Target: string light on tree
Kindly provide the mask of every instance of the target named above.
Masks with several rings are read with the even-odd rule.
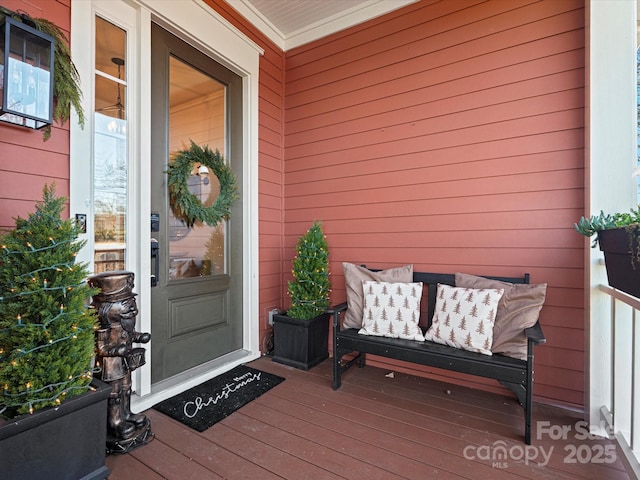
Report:
[[[287,316],[303,319],[311,319],[323,313],[329,305],[330,283],[329,274],[328,245],[320,222],[315,222],[312,226],[298,241],[292,269],[294,280],[288,282],[288,292],[291,298],[291,306],[287,312]]]
[[[54,187],[44,186],[43,201],[37,203],[35,212],[26,219],[17,218],[15,229],[2,236],[0,254],[0,385],[4,386],[0,394],[0,415],[9,418],[32,412],[46,406],[58,406],[63,398],[86,392],[92,377],[91,364],[94,353],[94,338],[95,316],[84,304],[94,291],[86,283],[86,264],[75,264],[75,257],[84,244],[77,241],[79,229],[74,220],[60,220],[66,199],[56,196]]]

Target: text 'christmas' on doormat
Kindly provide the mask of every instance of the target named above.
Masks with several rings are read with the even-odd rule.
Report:
[[[200,432],[205,430],[243,406],[282,382],[284,378],[243,365],[239,365],[231,370],[184,392],[157,404],[153,408]]]

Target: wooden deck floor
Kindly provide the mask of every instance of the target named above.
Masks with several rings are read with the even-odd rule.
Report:
[[[309,480],[354,479],[368,480],[383,479],[566,479],[621,480],[630,478],[621,461],[621,454],[608,439],[582,439],[580,419],[576,414],[542,405],[535,406],[532,446],[523,444],[523,413],[516,401],[508,397],[396,373],[394,378],[385,377],[388,372],[374,367],[353,370],[344,375],[342,389],[332,391],[329,360],[307,372],[274,363],[266,356],[249,365],[287,378],[284,382],[200,434],[153,410],[147,411],[155,437],[152,442],[128,454],[107,457],[107,465],[111,471],[110,480],[177,480],[236,479],[266,480],[273,479]],[[559,434],[562,428],[568,431],[564,439],[554,440],[551,434]],[[542,431],[538,422],[547,422],[547,431]],[[502,450],[507,457],[496,457]]]

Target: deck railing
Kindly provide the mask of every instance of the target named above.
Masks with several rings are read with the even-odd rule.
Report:
[[[640,325],[636,325],[640,318],[640,299],[605,285],[600,285],[600,290],[611,297],[611,336],[610,375],[611,383],[609,404],[601,406],[600,413],[608,431],[613,434],[625,458],[628,468],[633,471],[635,478],[640,478]]]

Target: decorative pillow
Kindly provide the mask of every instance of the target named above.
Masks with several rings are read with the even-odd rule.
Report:
[[[526,360],[527,350],[527,342],[524,329],[534,326],[538,319],[539,313],[545,300],[547,284],[515,284],[462,273],[455,273],[455,280],[456,286],[474,288],[504,288],[504,293],[499,303],[496,320],[494,327],[492,352],[520,359]]]
[[[399,338],[411,340],[424,341],[424,337],[418,324],[420,315],[420,303],[423,286],[422,282],[412,283],[397,283],[365,281],[363,285],[364,299],[363,324],[358,334]]]
[[[363,285],[363,281],[411,282],[413,279],[413,265],[408,265],[385,270],[377,272],[373,272],[363,267],[354,264],[343,262],[343,269],[344,274],[348,309],[346,310],[343,321],[343,328],[361,328],[363,315]]]
[[[499,301],[503,294],[504,289],[477,289],[452,287],[448,285],[438,284],[435,309],[431,326],[425,335],[424,339],[451,346],[492,356],[491,348],[493,339],[493,329]]]

